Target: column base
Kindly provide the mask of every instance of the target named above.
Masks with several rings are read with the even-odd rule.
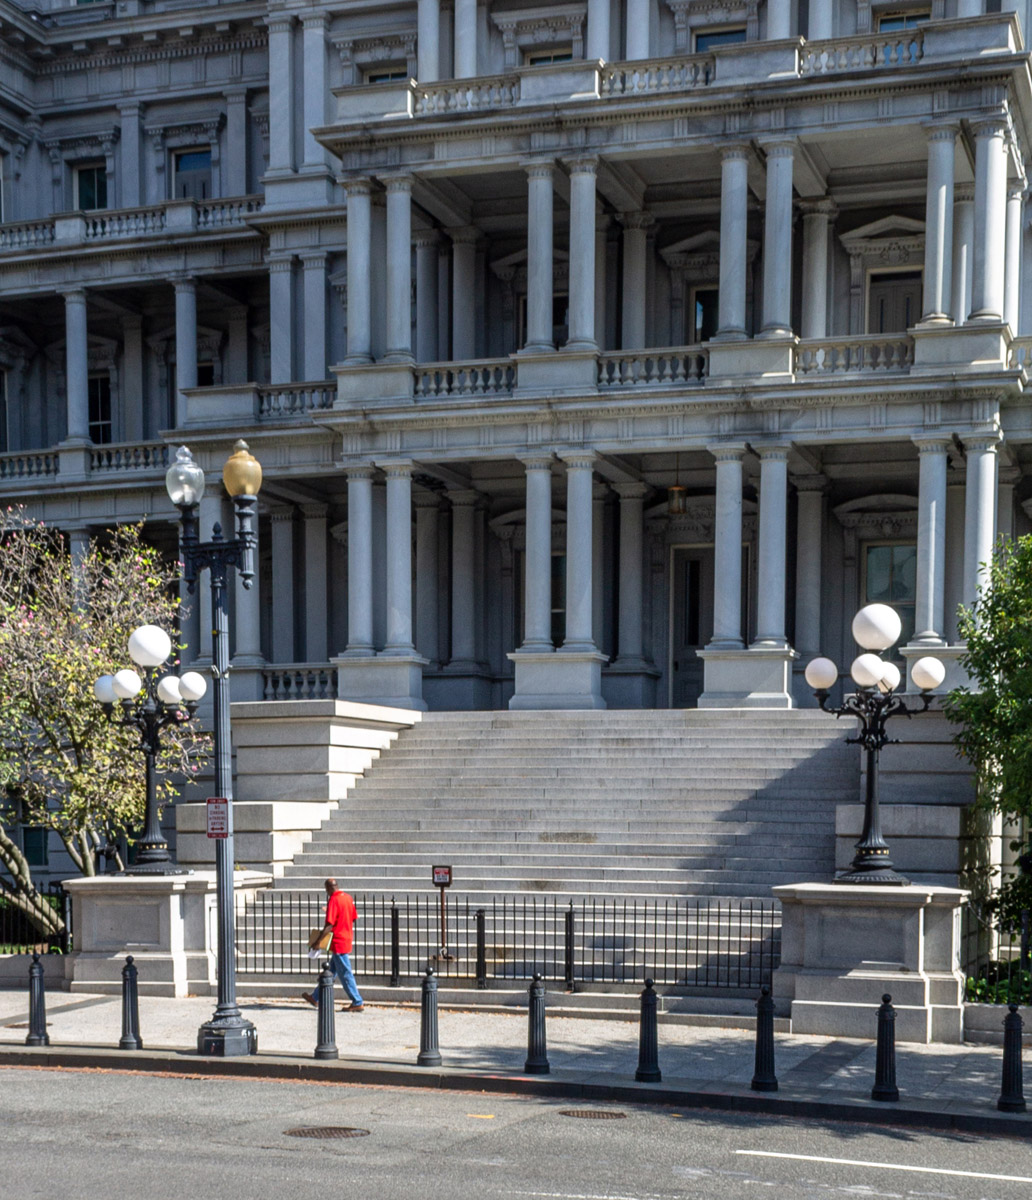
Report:
[[[911,670],[914,662],[921,658],[932,657],[940,660],[946,668],[946,673],[943,683],[933,691],[935,695],[946,695],[956,687],[970,684],[970,677],[961,664],[960,659],[966,652],[966,646],[962,644],[955,645],[923,643],[912,643],[900,648],[900,653],[907,663],[906,678],[906,694],[920,694],[920,690],[912,683]]]
[[[709,649],[697,652],[704,663],[704,690],[698,701],[699,708],[794,708],[792,689],[792,664],[800,656],[790,648],[755,647],[747,649]]]
[[[422,691],[423,669],[429,661],[418,655],[389,655],[379,654],[364,656],[346,654],[330,660],[337,669],[338,681],[337,694],[339,699],[413,710],[425,711],[427,707]]]
[[[514,397],[521,399],[567,395],[580,395],[597,390],[598,368],[597,352],[541,350],[526,348],[514,356],[517,368],[517,379]]]
[[[449,711],[478,711],[492,708],[492,683],[489,670],[485,664],[464,661],[449,663],[432,677],[424,680],[424,689],[436,710]]]
[[[798,340],[792,336],[770,336],[762,338],[720,341],[713,339],[709,344],[709,373],[706,382],[715,386],[725,379],[751,378],[771,382],[790,382],[793,378],[793,353]]]
[[[506,655],[515,665],[515,693],[509,702],[509,709],[605,709],[606,705],[601,688],[601,668],[609,657],[596,651],[580,652],[549,652],[517,651]]]
[[[414,401],[414,381],[413,368],[411,362],[399,363],[376,362],[362,365],[331,366],[331,372],[337,376],[338,391],[333,408],[367,407],[378,402]]]
[[[617,658],[610,666],[604,669],[602,679],[602,688],[608,707],[624,709],[646,709],[655,707],[657,680],[661,674],[657,668],[642,658]]]

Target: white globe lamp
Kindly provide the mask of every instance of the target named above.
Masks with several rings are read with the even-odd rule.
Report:
[[[181,700],[187,703],[199,702],[205,695],[207,688],[207,684],[204,676],[197,672],[186,672],[179,679],[179,689]]]
[[[144,668],[154,668],[166,662],[171,652],[171,640],[168,634],[157,625],[145,625],[136,629],[130,637],[128,647],[130,656],[137,665]]]
[[[805,678],[809,687],[816,691],[826,691],[831,689],[838,680],[838,669],[836,664],[827,657],[817,657],[807,664],[805,671]]]
[[[878,685],[880,691],[886,694],[893,692],[899,687],[901,680],[901,673],[898,667],[893,663],[884,661],[883,666],[882,677]]]
[[[124,669],[117,672],[112,678],[112,689],[116,697],[121,700],[131,700],[141,691],[142,681],[138,673],[130,669]]]
[[[182,702],[179,677],[173,675],[163,676],[157,685],[156,692],[159,700],[166,705],[177,705]]]
[[[911,668],[911,677],[915,685],[922,691],[929,691],[938,687],[943,683],[946,673],[945,665],[937,658],[928,656],[917,660]]]
[[[113,704],[118,698],[113,687],[113,675],[107,674],[99,677],[96,681],[93,688],[95,697],[101,704]]]
[[[851,665],[850,674],[857,685],[861,688],[872,688],[877,687],[883,677],[884,663],[875,653],[865,653],[857,657]]]
[[[852,621],[852,633],[857,644],[866,651],[882,651],[896,644],[901,636],[902,627],[899,615],[888,605],[878,603],[867,605],[858,612]]]

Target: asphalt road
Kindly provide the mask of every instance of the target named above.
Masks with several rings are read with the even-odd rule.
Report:
[[[864,1197],[873,1200],[1027,1200],[1032,1194],[1032,1147],[1028,1141],[760,1117],[731,1116],[645,1107],[592,1105],[589,1111],[622,1112],[621,1119],[580,1119],[562,1115],[576,1103],[465,1093],[239,1080],[169,1078],[102,1072],[0,1068],[0,1197],[4,1200],[187,1200],[270,1200],[340,1196],[352,1200],[531,1200],[709,1200],[771,1196],[781,1200],[815,1200]],[[342,1126],[369,1131],[367,1136],[325,1141],[287,1136],[287,1129]]]

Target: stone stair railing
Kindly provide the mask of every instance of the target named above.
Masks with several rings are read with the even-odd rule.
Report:
[[[794,371],[797,376],[838,373],[904,371],[914,364],[914,343],[911,337],[904,335],[859,335],[852,337],[801,340],[794,351]]]

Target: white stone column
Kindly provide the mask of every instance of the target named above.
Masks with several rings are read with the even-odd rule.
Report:
[[[225,179],[222,194],[226,196],[243,196],[248,194],[248,142],[247,88],[235,87],[225,91],[226,109],[226,147],[224,161]]]
[[[1004,307],[1004,320],[1009,324],[1012,334],[1017,335],[1019,331],[1019,323],[1024,195],[1024,188],[1022,180],[1013,180],[1008,183],[1006,213]]]
[[[748,157],[751,152],[747,146],[736,145],[723,148],[722,156],[719,287],[719,327],[717,337],[725,341],[746,338],[747,221],[748,213]]]
[[[833,29],[834,7],[833,0],[810,0],[808,23],[808,40],[812,41],[827,40],[833,38]]]
[[[372,484],[374,472],[370,464],[347,467],[348,497],[348,641],[346,654],[352,656],[367,656],[373,654],[373,558],[372,535]]]
[[[792,287],[792,222],[794,141],[785,141],[765,144],[766,162],[766,186],[763,287],[763,336],[786,336],[792,334],[791,311]]]
[[[371,362],[371,304],[372,300],[371,277],[371,185],[368,179],[347,180],[344,185],[347,196],[347,344],[346,365],[357,365]]]
[[[610,60],[610,44],[611,6],[609,0],[588,0],[587,17],[586,60]]]
[[[547,652],[553,649],[551,629],[551,557],[552,489],[551,458],[546,456],[523,459],[526,471],[526,519],[524,639],[521,649],[526,651]]]
[[[996,523],[997,453],[998,438],[991,436],[965,438],[967,466],[966,473],[963,603],[969,607],[973,604],[980,589],[985,586],[988,578],[988,567],[992,554]]]
[[[417,0],[417,72],[419,82],[424,83],[434,82],[440,78],[440,0]]]
[[[476,292],[475,281],[476,247],[479,232],[474,226],[447,230],[452,243],[452,352],[451,357],[453,361],[468,361],[476,358]]]
[[[592,625],[593,639],[600,652],[608,653],[607,645],[610,639],[605,628],[605,575],[606,537],[605,507],[609,489],[608,484],[596,481],[592,488],[593,504],[592,531],[593,538],[592,557]]]
[[[622,666],[643,666],[643,581],[644,500],[649,486],[638,481],[612,485],[620,498],[619,525],[618,638],[618,657],[615,664]]]
[[[915,599],[915,632],[912,641],[917,644],[942,645],[944,640],[944,617],[948,448],[953,444],[949,438],[914,439],[919,452],[919,476],[916,590]]]
[[[232,663],[241,666],[256,666],[263,663],[261,631],[260,555],[255,547],[252,582],[249,588],[244,588],[239,572],[234,572],[235,603],[234,624],[235,650]],[[260,527],[256,521],[256,531]]]
[[[294,510],[292,505],[281,505],[271,510],[272,594],[271,646],[273,661],[278,664],[294,663],[296,651],[294,636],[295,616],[294,611],[295,585]]]
[[[478,73],[477,32],[478,15],[477,10],[477,0],[454,0],[454,77],[458,79],[475,77]]]
[[[566,628],[562,650],[570,652],[595,652],[597,648],[593,640],[592,559],[594,540],[592,534],[593,510],[593,472],[596,455],[592,452],[578,452],[562,455],[567,474],[566,547]]]
[[[142,203],[141,182],[141,104],[137,101],[119,104],[120,128],[119,148],[120,160],[120,194],[122,206],[135,207]]]
[[[971,321],[1000,322],[1003,318],[1004,296],[1004,272],[1006,229],[1006,196],[1007,176],[1006,123],[1001,115],[973,124],[976,144],[975,221]]]
[[[415,642],[417,650],[435,669],[440,660],[439,633],[439,533],[440,501],[436,492],[419,491],[413,494],[416,529],[416,567]]]
[[[943,323],[949,320],[952,295],[952,268],[954,189],[954,163],[957,128],[952,125],[930,127],[926,131],[928,146],[924,271],[923,276],[923,322]]]
[[[964,558],[966,493],[965,472],[952,463],[947,473],[946,538],[944,636],[948,644],[957,644],[959,639],[957,614],[958,606],[963,602],[964,588]]]
[[[954,188],[953,248],[952,253],[952,290],[951,313],[956,324],[966,323],[971,310],[974,240],[974,190],[972,185],[963,185]]]
[[[479,493],[471,489],[448,491],[447,495],[451,505],[452,538],[451,555],[451,655],[449,668],[453,670],[474,670],[477,665],[475,586],[475,516]]]
[[[384,179],[387,195],[387,244],[386,267],[387,307],[386,331],[387,343],[385,360],[391,362],[409,362],[413,361],[411,332],[412,322],[411,303],[412,291],[411,204],[412,176],[404,175]]]
[[[979,16],[983,14],[983,0],[958,0],[957,7],[957,18],[966,18]]]
[[[757,635],[754,646],[782,649],[788,646],[785,630],[787,519],[787,468],[788,448],[784,446],[764,446],[759,449],[761,465],[759,529]]]
[[[620,219],[623,229],[623,249],[621,303],[621,348],[631,350],[644,348],[646,336],[647,231],[653,220],[651,213],[641,211],[621,214]]]
[[[823,578],[822,561],[824,518],[824,495],[827,485],[826,479],[819,474],[793,478],[797,500],[795,635],[795,644],[803,662],[807,662],[821,652],[821,595]]]
[[[90,441],[88,386],[88,349],[86,292],[82,288],[64,292],[66,331],[66,443],[85,443]]]
[[[183,390],[197,387],[197,326],[196,303],[196,280],[191,277],[174,280],[175,301],[176,357],[176,426],[182,426],[186,416],[186,402]]]
[[[596,173],[598,161],[595,156],[572,160],[569,164],[570,178],[569,291],[569,325],[566,349],[587,352],[597,352],[598,346],[595,337],[595,271]]]
[[[836,210],[829,200],[803,203],[803,256],[802,267],[803,275],[801,329],[801,337],[818,339],[827,337],[827,315],[829,224]]]
[[[529,180],[528,193],[528,274],[526,351],[539,353],[554,350],[553,335],[553,289],[554,267],[553,240],[553,183],[554,165],[551,161],[530,163],[526,168]]]
[[[328,372],[327,336],[327,287],[326,272],[327,256],[325,250],[303,251],[300,256],[303,271],[304,319],[304,379],[311,381],[326,380]],[[275,380],[282,383],[287,380]]]
[[[269,94],[282,100],[269,106],[269,174],[282,174],[292,172],[295,166],[294,121],[293,97],[295,93],[293,43],[295,19],[292,15],[279,14],[266,18],[268,29]]]
[[[609,222],[608,216],[602,216],[596,220],[595,247],[595,339],[600,350],[605,350],[607,346],[606,318],[608,281],[607,276],[607,234]]]
[[[305,624],[304,632],[305,658],[308,663],[325,663],[329,652],[328,637],[328,609],[329,605],[328,582],[327,505],[322,503],[309,503],[301,506],[304,523],[304,582]]]
[[[788,39],[791,35],[791,7],[790,0],[767,0],[767,39],[772,40]]]
[[[145,429],[144,402],[145,391],[144,378],[144,352],[142,330],[142,318],[138,315],[125,315],[121,320],[123,343],[122,393],[124,400],[123,416],[124,422],[122,438],[133,443],[150,438],[150,431]]]
[[[325,172],[327,165],[327,152],[312,135],[312,129],[327,125],[326,99],[329,94],[327,78],[326,34],[329,20],[328,14],[320,11],[308,11],[301,17],[304,72],[303,83],[303,114],[304,122],[302,171]]]
[[[385,655],[415,655],[412,618],[412,545],[411,462],[392,462],[381,465],[386,477],[387,495],[387,622]]]
[[[650,35],[650,25],[651,5],[650,0],[626,0],[626,60],[641,60],[650,57],[651,40]]]
[[[268,263],[270,307],[270,379],[272,383],[286,383],[293,380],[294,338],[294,256],[277,258],[270,258]]]
[[[439,329],[438,322],[438,262],[440,237],[434,230],[416,232],[414,237],[416,268],[416,360],[421,363],[437,362]]]
[[[743,445],[710,447],[716,463],[715,529],[714,536],[714,632],[710,647],[716,649],[741,649],[744,645],[741,624],[743,508],[742,503]]]

